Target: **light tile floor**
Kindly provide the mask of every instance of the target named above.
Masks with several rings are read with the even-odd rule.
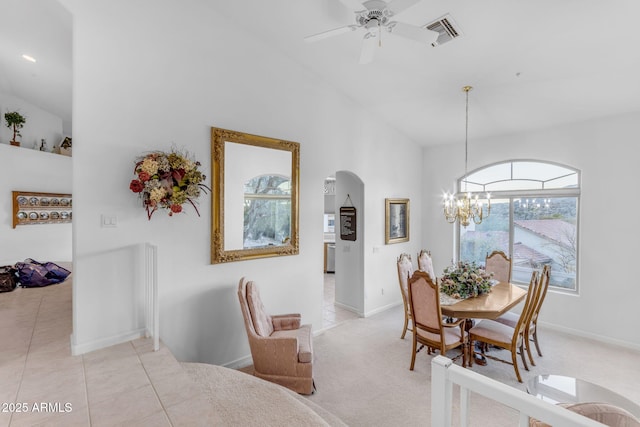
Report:
[[[324,293],[323,316],[323,321],[322,328],[327,329],[335,326],[347,320],[358,318],[358,314],[354,313],[350,311],[335,305],[335,274],[324,274]]]
[[[72,275],[65,283],[41,288],[18,288],[12,292],[0,294],[0,405],[0,427],[41,426],[125,426],[219,425],[224,422],[213,413],[209,404],[200,394],[199,389],[186,374],[170,351],[162,345],[158,352],[153,352],[151,339],[141,339],[78,356],[70,356],[70,336],[72,332]],[[325,276],[323,328],[329,328],[347,320],[357,318],[357,314],[335,306],[335,282],[333,273]]]
[[[122,425],[131,426],[212,425],[220,423],[207,401],[199,394],[199,389],[187,375],[172,354],[163,345],[158,352],[153,352],[151,339],[140,339],[79,356],[70,356],[70,335],[72,331],[71,279],[64,283],[35,289],[18,288],[12,292],[0,294],[0,389],[0,426],[109,426]]]

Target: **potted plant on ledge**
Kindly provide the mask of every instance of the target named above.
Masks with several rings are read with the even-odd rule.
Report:
[[[26,121],[25,117],[16,111],[5,113],[5,119],[7,128],[12,128],[13,132],[13,136],[10,144],[14,146],[20,146],[20,142],[16,140],[16,136],[21,136],[20,131],[23,127]]]

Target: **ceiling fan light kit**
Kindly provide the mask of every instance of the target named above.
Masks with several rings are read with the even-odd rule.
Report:
[[[381,47],[382,29],[398,36],[416,41],[420,43],[434,46],[441,34],[431,29],[391,20],[393,16],[417,4],[421,0],[392,0],[388,2],[381,0],[368,0],[361,3],[357,0],[340,0],[348,7],[355,10],[355,25],[350,25],[326,31],[306,37],[305,41],[312,42],[360,29],[365,30],[360,57],[360,64],[366,64],[373,59],[376,44]]]

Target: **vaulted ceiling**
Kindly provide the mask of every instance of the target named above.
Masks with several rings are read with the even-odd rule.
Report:
[[[431,145],[464,142],[464,86],[470,84],[469,139],[505,134],[631,112],[640,111],[640,33],[637,28],[640,6],[638,0],[488,0],[423,0],[393,17],[398,21],[421,26],[448,14],[462,35],[448,43],[434,47],[385,33],[371,63],[362,66],[358,61],[364,32],[349,32],[312,43],[304,42],[305,36],[354,23],[353,0],[212,0],[210,4],[214,12],[255,36],[268,49],[274,49],[299,63],[420,144]],[[64,118],[70,117],[71,19],[56,1],[0,0],[3,11],[10,7],[20,19],[5,19],[0,27],[0,91],[14,94],[59,114]],[[18,57],[27,50],[28,42],[34,44],[31,50],[40,60],[35,64],[27,63]]]

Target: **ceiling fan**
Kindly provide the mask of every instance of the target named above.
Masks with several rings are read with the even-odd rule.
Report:
[[[388,2],[381,0],[367,0],[363,2],[356,0],[339,0],[355,12],[355,24],[344,26],[305,37],[305,41],[312,42],[345,33],[361,29],[365,31],[359,62],[363,65],[372,61],[375,51],[376,44],[381,45],[381,38],[383,30],[393,34],[429,45],[437,40],[439,33],[425,28],[392,20],[395,15],[420,2],[420,0],[392,0]]]

